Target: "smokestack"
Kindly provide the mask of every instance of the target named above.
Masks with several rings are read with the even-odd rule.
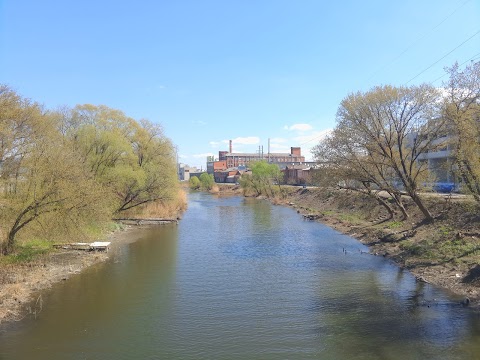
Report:
[[[270,138],[268,138],[268,162],[270,162]]]
[[[229,140],[229,152],[232,153],[233,152],[232,141],[233,140]]]

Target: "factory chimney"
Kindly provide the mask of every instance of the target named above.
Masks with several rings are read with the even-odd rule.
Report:
[[[232,141],[233,140],[229,140],[229,152],[232,153],[233,152]]]

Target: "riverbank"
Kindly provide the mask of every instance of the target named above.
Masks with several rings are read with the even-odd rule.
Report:
[[[383,256],[392,260],[401,267],[407,269],[416,276],[417,280],[442,287],[468,300],[471,305],[480,306],[480,212],[477,204],[468,196],[435,194],[425,195],[425,201],[435,217],[434,223],[425,223],[421,213],[411,201],[405,199],[406,208],[411,217],[401,222],[400,215],[390,220],[384,208],[370,197],[356,192],[331,189],[305,188],[285,186],[283,190],[287,196],[283,199],[272,199],[273,203],[294,207],[301,215],[306,215],[358,240],[369,247],[371,255]],[[241,188],[229,186],[220,188],[220,192],[242,194]]]
[[[144,224],[122,226],[106,235],[103,240],[111,243],[108,251],[90,251],[66,249],[61,248],[51,249],[43,254],[38,254],[28,261],[20,261],[12,263],[0,263],[0,324],[7,322],[19,321],[28,316],[36,316],[42,309],[42,300],[40,291],[51,288],[54,284],[64,281],[88,268],[105,262],[110,259],[114,260],[122,252],[121,248],[127,244],[139,240],[133,235],[133,230],[143,226],[161,226],[165,223],[174,223],[170,220],[162,222],[150,220],[150,222],[144,220]]]
[[[56,283],[64,281],[89,267],[104,262],[110,258],[115,256],[120,246],[129,240],[129,235],[133,227],[127,227],[111,233],[104,240],[112,243],[108,252],[56,249],[52,249],[44,254],[37,255],[31,260],[0,264],[0,322],[18,321],[29,315],[35,316],[42,309],[42,301],[39,292],[50,287]]]
[[[41,290],[48,289],[54,284],[65,280],[91,266],[104,262],[117,254],[120,246],[127,242],[135,241],[129,231],[138,225],[155,226],[165,223],[176,222],[187,208],[187,200],[185,191],[181,190],[176,200],[163,203],[155,202],[122,213],[126,221],[114,221],[108,224],[104,224],[104,228],[95,230],[95,240],[111,242],[110,250],[105,252],[65,249],[61,246],[56,246],[49,240],[39,240],[26,236],[24,242],[17,245],[15,252],[8,256],[0,256],[0,323],[10,321],[17,321],[30,314],[34,314],[41,310],[42,302],[38,295]],[[78,241],[69,234],[65,234],[64,239],[60,238],[59,245]],[[86,235],[81,241],[93,242],[92,235]]]

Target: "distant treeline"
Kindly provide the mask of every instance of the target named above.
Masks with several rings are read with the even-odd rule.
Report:
[[[136,120],[127,116],[121,111],[101,105],[78,105],[73,108],[64,108],[49,111],[39,104],[18,94],[8,86],[0,85],[0,233],[1,251],[4,255],[13,252],[18,237],[25,236],[54,240],[69,237],[88,236],[97,231],[119,213],[153,202],[174,200],[178,195],[175,149],[170,140],[165,137],[161,126],[146,120]]]

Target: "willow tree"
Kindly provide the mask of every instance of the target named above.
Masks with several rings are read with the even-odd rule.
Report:
[[[61,231],[77,226],[85,220],[99,215],[104,206],[94,206],[98,201],[95,183],[70,147],[66,145],[57,130],[55,118],[51,116],[39,105],[21,97],[7,87],[0,87],[0,141],[2,145],[2,151],[0,155],[1,174],[0,181],[2,191],[0,219],[0,226],[3,239],[1,248],[3,255],[13,252],[19,233],[35,227],[34,236],[40,236],[55,229]],[[47,218],[54,221],[45,222]]]
[[[379,86],[364,93],[358,92],[347,96],[341,103],[337,112],[336,133],[342,144],[338,149],[344,160],[348,160],[347,165],[360,176],[356,179],[361,182],[367,180],[397,197],[401,187],[404,193],[412,199],[427,220],[433,220],[432,215],[419,194],[422,185],[428,181],[431,175],[426,162],[422,161],[422,155],[445,145],[440,140],[445,133],[446,120],[439,116],[439,95],[437,90],[427,85],[407,87]]]
[[[457,64],[446,70],[450,75],[449,81],[444,84],[446,90],[446,94],[444,108],[444,116],[451,122],[454,141],[454,147],[455,158],[459,174],[468,192],[472,194],[476,201],[480,202],[480,61],[466,66],[462,71]]]
[[[141,120],[136,126],[131,141],[136,162],[134,169],[136,173],[141,174],[140,181],[131,181],[124,184],[123,188],[118,189],[119,191],[120,205],[117,211],[123,211],[151,202],[162,202],[172,200],[177,196],[178,192],[177,170],[176,166],[175,149],[170,140],[164,135],[163,130],[160,125],[152,123],[146,120]]]
[[[280,179],[282,178],[282,174],[278,166],[274,164],[270,164],[265,161],[255,161],[250,164],[251,170],[251,174],[243,174],[240,180],[240,184],[244,191],[253,191],[256,196],[262,195],[270,196],[274,196],[275,192],[273,188],[274,183],[277,183],[280,187]]]
[[[150,202],[170,200],[176,196],[177,190],[175,154],[173,145],[165,136],[161,127],[146,120],[137,121],[127,116],[123,112],[103,106],[87,105],[79,105],[72,110],[71,115],[65,119],[67,131],[64,132],[72,139],[75,150],[81,154],[84,163],[89,167],[97,181],[105,187],[105,192],[113,198],[116,204],[116,212],[122,212]]]

